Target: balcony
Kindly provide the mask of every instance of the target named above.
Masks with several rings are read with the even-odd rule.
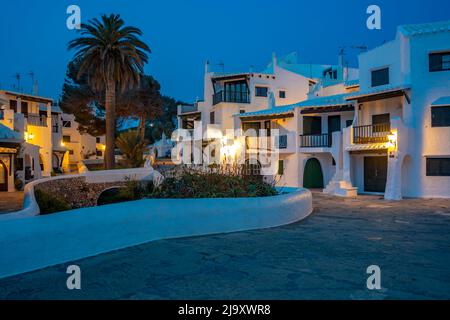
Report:
[[[196,104],[194,105],[181,105],[180,108],[180,114],[186,114],[199,112],[198,107]]]
[[[304,135],[300,135],[300,147],[303,148],[330,148],[332,145],[332,134],[326,133],[328,134],[316,134]]]
[[[359,126],[353,126],[353,144],[364,144],[381,143],[385,143],[389,141],[388,136],[391,132],[390,127],[390,123],[382,123],[378,124]]]
[[[27,120],[27,124],[29,125],[43,127],[47,127],[47,117],[42,115],[34,114],[30,114],[26,115]]]
[[[250,97],[248,92],[228,91],[219,91],[213,95],[213,105],[215,105],[223,102],[232,103],[246,103],[246,104],[250,103]]]
[[[273,137],[268,136],[268,137],[263,136],[259,137],[246,137],[246,148],[249,152],[267,151],[283,153],[295,153],[295,133],[288,133]]]

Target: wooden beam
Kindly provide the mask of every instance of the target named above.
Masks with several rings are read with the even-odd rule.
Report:
[[[396,91],[384,93],[375,94],[352,99],[350,100],[357,100],[358,103],[370,102],[380,100],[403,96],[405,93],[405,91],[403,90],[398,90],[400,91]]]
[[[294,117],[294,113],[289,113],[287,114],[272,115],[262,116],[255,116],[241,117],[241,122],[248,122],[257,121],[268,120],[279,119],[292,118]]]
[[[339,112],[343,112],[354,111],[354,106],[350,105],[346,105],[342,106],[338,106],[320,107],[311,107],[305,108],[301,110],[301,114],[305,114],[324,113]]]

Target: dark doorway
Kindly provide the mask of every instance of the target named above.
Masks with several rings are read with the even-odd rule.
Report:
[[[307,116],[307,117],[303,117],[303,134],[306,135],[318,135],[322,134],[321,116]]]
[[[391,114],[387,113],[386,114],[372,115],[372,119],[373,131],[376,132],[385,132],[390,131],[390,115]]]
[[[328,119],[328,133],[330,133],[330,134],[334,132],[341,131],[341,119],[340,115],[335,115],[337,116],[329,116]]]
[[[304,188],[313,189],[324,189],[323,174],[322,169],[319,160],[315,158],[310,158],[305,165],[303,181]]]
[[[0,191],[8,191],[8,173],[6,165],[0,159]]]
[[[364,188],[365,192],[379,192],[384,193],[386,188],[387,174],[388,160],[387,156],[376,156],[372,157],[364,157]]]

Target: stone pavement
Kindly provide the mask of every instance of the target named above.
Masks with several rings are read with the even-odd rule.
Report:
[[[21,210],[23,206],[23,201],[24,193],[22,192],[0,192],[0,214],[5,213]]]
[[[48,268],[34,272],[0,280],[0,299],[244,299],[450,299],[450,200],[407,200],[399,202],[384,201],[375,196],[362,196],[355,199],[342,199],[314,193],[314,212],[308,219],[288,226],[272,229],[199,237],[158,241],[73,262],[82,268],[82,288],[79,292],[66,290],[66,264]],[[381,291],[369,291],[366,287],[366,268],[370,265],[378,265],[381,269]]]

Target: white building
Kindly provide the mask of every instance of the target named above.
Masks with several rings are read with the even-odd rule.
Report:
[[[47,98],[9,91],[0,91],[3,103],[1,110],[0,124],[16,133],[20,137],[22,141],[15,159],[15,168],[10,169],[11,174],[16,173],[19,179],[26,183],[32,180],[51,175],[55,171],[62,171],[62,164],[66,150],[61,144],[61,132],[60,111],[52,108],[52,100]],[[9,185],[8,187],[9,191],[15,190]]]
[[[0,90],[0,191],[14,191],[15,177],[25,183],[55,174],[68,173],[76,169],[79,161],[85,158],[102,158],[104,149],[104,137],[95,138],[89,135],[82,135],[77,131],[78,126],[74,120],[73,115],[64,114],[58,107],[52,105],[52,99],[33,95],[4,90]]]
[[[210,72],[207,64],[205,75],[205,99],[192,106],[179,106],[179,128],[194,129],[196,121],[203,121],[203,131],[207,132],[213,124],[223,132],[227,129],[279,129],[280,135],[272,149],[280,154],[277,181],[278,185],[324,189],[327,193],[343,196],[354,196],[358,193],[373,193],[384,194],[386,199],[400,199],[404,197],[450,197],[450,22],[403,26],[398,27],[396,39],[359,56],[359,70],[345,68],[342,58],[337,66],[299,65],[294,54],[278,61],[275,57],[267,69],[261,73],[218,74]],[[276,107],[270,103],[269,94],[273,93]],[[246,144],[247,153],[256,147]]]
[[[63,145],[68,149],[68,171],[76,171],[79,164],[82,160],[103,159],[106,145],[105,144],[105,135],[96,137],[86,133],[80,133],[78,124],[75,120],[75,116],[71,114],[62,114],[61,118],[62,124],[62,139]]]

